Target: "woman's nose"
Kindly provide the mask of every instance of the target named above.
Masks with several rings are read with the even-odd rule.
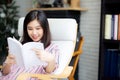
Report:
[[[33,30],[33,34],[37,34],[37,31],[35,30]]]

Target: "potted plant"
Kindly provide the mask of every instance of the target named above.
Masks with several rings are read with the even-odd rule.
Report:
[[[17,3],[13,0],[2,0],[0,4],[0,66],[2,64],[8,54],[7,43],[7,37],[11,37],[9,36],[13,37],[13,36],[17,38],[18,38],[17,31],[17,24],[19,16],[18,14],[18,10],[16,9],[20,8],[14,4]]]

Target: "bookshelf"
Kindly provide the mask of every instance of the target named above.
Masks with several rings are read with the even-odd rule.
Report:
[[[120,9],[119,4],[120,6],[120,0],[101,0],[101,18],[100,33],[100,42],[99,57],[99,71],[98,80],[120,80],[120,40],[118,38],[118,33],[120,33],[120,32],[118,32],[119,27],[118,27],[120,22],[119,17],[118,19],[120,13]],[[117,19],[116,20],[118,20],[118,22],[115,21],[115,17],[114,16],[114,15],[118,15]],[[116,22],[118,24],[116,25],[117,27],[116,31],[113,30],[115,30],[115,26]],[[110,15],[111,17],[110,16],[108,21],[108,18],[106,16],[106,15]],[[116,36],[117,35],[117,38],[114,39],[113,37]],[[106,37],[106,33],[108,36],[110,37]],[[116,34],[115,36],[115,31],[116,33]],[[105,28],[108,27],[107,29]]]

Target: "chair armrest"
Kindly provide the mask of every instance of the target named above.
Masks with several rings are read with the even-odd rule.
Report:
[[[78,50],[80,51],[75,51],[73,55],[73,57],[78,55],[82,54],[82,50]]]
[[[26,73],[22,73],[18,76],[16,80],[26,80],[26,79],[31,77],[34,78],[45,80],[52,80],[54,78],[67,78],[70,74],[73,68],[74,67],[68,66],[67,66],[61,74],[38,74]]]
[[[42,74],[38,74],[26,73],[21,73],[17,78],[16,80],[27,80],[27,78],[33,77],[31,78],[36,78],[44,80],[53,80],[51,79],[50,79],[49,75]]]
[[[73,57],[74,57],[81,54],[82,53],[82,49],[84,41],[84,38],[82,36],[80,39],[79,47],[78,45],[78,50],[73,53]]]

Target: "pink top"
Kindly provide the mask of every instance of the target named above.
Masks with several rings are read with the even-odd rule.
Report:
[[[43,65],[35,66],[28,68],[30,69],[26,69],[23,67],[21,67],[17,65],[12,65],[11,70],[11,71],[8,75],[4,76],[0,76],[0,80],[16,80],[16,77],[21,73],[26,73],[24,72],[28,73],[32,73],[45,74],[46,73],[44,69]],[[59,57],[59,51],[58,46],[52,43],[51,44],[51,45],[46,48],[45,51],[47,51],[52,54],[55,54],[56,56],[56,60],[55,58],[56,62],[56,69],[58,67]],[[30,79],[26,79],[29,80],[38,80],[34,78],[28,78]]]

